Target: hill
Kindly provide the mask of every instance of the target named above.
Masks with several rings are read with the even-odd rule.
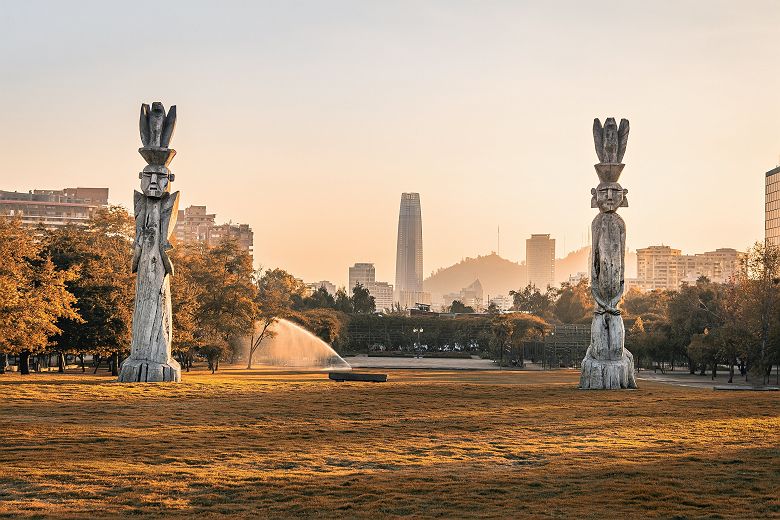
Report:
[[[431,293],[432,301],[437,304],[444,294],[458,292],[478,279],[483,287],[484,297],[508,294],[509,290],[520,289],[526,282],[526,272],[525,265],[516,263],[492,253],[491,254],[474,258],[467,257],[460,262],[449,267],[439,269],[424,281],[424,290]]]
[[[510,290],[523,288],[527,283],[526,266],[501,257],[495,253],[474,258],[468,257],[451,266],[439,269],[424,281],[424,290],[431,293],[432,301],[437,304],[444,294],[455,293],[468,286],[476,280],[481,282],[485,297],[508,294]],[[555,259],[555,281],[556,285],[568,280],[570,276],[582,272],[588,273],[588,263],[590,252],[590,245],[569,253],[566,257]],[[626,278],[636,277],[636,253],[628,252],[626,256]]]

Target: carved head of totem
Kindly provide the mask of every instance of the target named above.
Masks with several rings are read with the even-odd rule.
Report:
[[[601,182],[597,188],[591,189],[592,198],[591,203],[591,207],[598,207],[601,213],[613,213],[620,207],[628,207],[628,202],[626,196],[628,190],[623,188],[616,182]]]

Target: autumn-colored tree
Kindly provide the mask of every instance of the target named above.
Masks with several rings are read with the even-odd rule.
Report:
[[[506,314],[495,315],[491,318],[490,325],[491,338],[490,343],[494,350],[493,356],[500,364],[504,364],[505,353],[514,352],[521,366],[524,364],[522,348],[523,343],[532,339],[539,340],[550,327],[545,321],[537,316],[524,313],[510,313]]]
[[[40,240],[31,229],[23,227],[19,220],[0,219],[0,350],[4,354],[18,354],[20,358],[20,373],[29,374],[29,355],[46,350],[51,345],[50,339],[60,332],[56,321],[61,318],[68,318],[76,321],[80,319],[75,307],[76,299],[67,289],[66,284],[77,276],[75,270],[59,270],[44,251]],[[3,358],[0,362],[4,370],[6,362]]]
[[[575,284],[566,282],[556,291],[557,297],[553,309],[554,317],[562,323],[567,324],[577,324],[590,323],[592,317],[593,303],[588,280],[581,280]]]
[[[555,290],[550,287],[543,292],[534,286],[530,284],[518,291],[513,290],[509,293],[513,298],[513,310],[528,313],[546,319],[550,318],[554,300]]]
[[[65,352],[88,353],[98,357],[110,356],[112,374],[117,375],[122,354],[130,349],[135,276],[130,269],[134,231],[133,219],[123,207],[115,206],[98,209],[91,218],[86,227],[71,225],[48,231],[45,238],[45,247],[53,262],[61,269],[76,269],[79,275],[68,283],[68,289],[76,296],[83,321],[64,318],[57,321],[61,332],[57,337],[61,368]]]
[[[329,344],[338,346],[338,342],[343,341],[343,335],[346,331],[346,327],[349,321],[349,316],[339,311],[326,308],[316,308],[295,314],[289,317],[316,335],[325,342]]]
[[[279,268],[266,270],[257,282],[257,289],[254,304],[253,327],[250,339],[247,368],[252,368],[252,362],[254,354],[261,345],[263,340],[271,337],[275,334],[271,327],[277,320],[290,316],[293,311],[295,301],[303,295],[305,291],[303,283],[285,271]]]
[[[199,332],[198,315],[201,292],[207,289],[198,285],[195,279],[195,274],[205,269],[205,246],[201,244],[180,246],[176,244],[169,254],[176,273],[171,285],[172,321],[173,330],[172,339],[172,350],[183,368],[188,372],[194,363],[194,357],[203,338]]]
[[[234,239],[225,239],[215,247],[209,248],[201,247],[194,250],[193,255],[186,258],[190,263],[192,286],[198,288],[197,297],[196,323],[193,328],[199,350],[207,359],[213,374],[218,369],[219,363],[231,350],[236,338],[251,335],[255,307],[256,289],[251,255],[242,249]]]

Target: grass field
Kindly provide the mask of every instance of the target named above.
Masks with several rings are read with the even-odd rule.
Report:
[[[117,384],[107,377],[77,374],[1,375],[2,411],[0,426],[0,517],[96,518],[123,515],[193,518],[219,516],[356,518],[432,517],[451,518],[780,518],[780,392],[719,392],[644,382],[640,391],[586,392],[576,390],[577,372],[493,372],[391,371],[388,384],[332,383],[324,375],[225,370],[214,376],[204,372],[185,374],[182,384]]]

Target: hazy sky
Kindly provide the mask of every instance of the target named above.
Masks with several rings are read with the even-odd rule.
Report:
[[[597,184],[591,129],[593,117],[630,118],[631,131],[621,183],[629,190],[630,207],[622,209],[630,249],[663,243],[693,253],[726,246],[743,249],[763,236],[763,173],[777,164],[780,146],[780,1],[567,2],[433,1],[122,2],[2,2],[0,12],[0,96],[4,107],[0,129],[0,189],[59,188],[69,186],[109,186],[112,201],[129,207],[143,165],[137,124],[140,102],[178,104],[178,125],[171,145],[179,152],[172,165],[183,206],[206,203],[219,221],[248,222],[255,231],[255,263],[267,267],[280,266],[309,281],[325,279],[345,285],[349,264],[374,261],[379,279],[393,283],[399,198],[403,190],[421,193],[426,272],[496,249],[496,227],[501,226],[501,255],[514,260],[525,259],[525,239],[532,233],[552,233],[560,255],[583,244],[592,216],[589,189]]]

